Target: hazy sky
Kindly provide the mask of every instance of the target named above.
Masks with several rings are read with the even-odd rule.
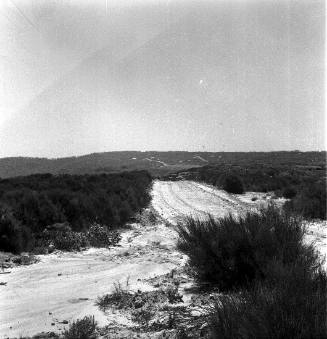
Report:
[[[55,157],[116,150],[258,151],[283,150],[325,150],[324,61],[325,8],[323,1],[308,0],[244,1],[118,0],[0,0],[0,156],[40,156]]]

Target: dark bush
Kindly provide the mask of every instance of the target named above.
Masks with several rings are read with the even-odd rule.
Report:
[[[50,230],[46,229],[40,234],[38,234],[37,241],[36,243],[38,248],[50,248],[52,247],[59,250],[68,251],[78,251],[88,246],[89,245],[86,233],[80,232],[76,232],[69,230]]]
[[[287,199],[291,199],[295,197],[297,193],[298,192],[294,189],[296,188],[290,187],[288,187],[284,189],[282,195]]]
[[[34,238],[32,234],[31,230],[24,226],[15,218],[13,214],[8,208],[4,206],[0,206],[0,249],[8,252],[19,253],[25,250],[28,250],[32,248],[34,244]]]
[[[238,194],[242,194],[244,191],[243,185],[241,180],[238,176],[232,175],[228,175],[222,179],[222,185],[223,189],[230,193]]]
[[[326,219],[326,186],[323,181],[322,182],[310,185],[304,187],[298,195],[291,201],[285,204],[285,209],[288,211],[294,212],[302,215],[304,218],[311,219],[315,218]]]
[[[126,282],[126,286],[123,286],[120,282],[116,283],[114,283],[114,290],[112,293],[103,295],[103,296],[97,298],[96,303],[95,303],[100,309],[104,311],[109,308],[111,307],[115,307],[119,309],[127,308],[128,307],[132,307],[133,299],[133,295],[129,290],[129,282],[128,279]]]
[[[69,329],[63,332],[63,335],[64,339],[90,339],[94,338],[94,339],[98,337],[96,333],[97,327],[97,323],[94,319],[94,316],[87,316],[82,319],[78,320],[77,320],[70,324]]]
[[[89,229],[87,233],[87,239],[90,246],[95,247],[108,247],[116,244],[120,241],[121,237],[119,233],[116,231],[109,231],[107,227],[99,225],[100,224],[93,224]]]
[[[326,288],[327,284],[326,274],[321,271],[312,272],[304,266],[295,263],[289,265],[277,264],[273,280],[258,284],[253,288],[247,291],[219,298],[211,318],[211,324],[212,338],[231,339],[262,339],[282,339],[286,338],[301,339],[319,339],[327,338],[326,318],[327,306]]]
[[[217,220],[210,218],[204,222],[190,218],[186,219],[184,223],[178,225],[177,230],[179,235],[178,248],[189,256],[189,264],[198,280],[211,283],[223,290],[231,290],[249,285],[252,281],[265,279],[273,262],[277,260],[285,264],[293,262],[306,255],[308,249],[302,245],[304,230],[299,220],[279,211],[278,209],[271,205],[268,209],[263,209],[257,214],[248,213],[238,219],[230,216]]]

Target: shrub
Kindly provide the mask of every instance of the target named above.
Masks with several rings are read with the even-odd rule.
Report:
[[[135,323],[136,322],[142,326],[144,326],[148,327],[149,325],[149,323],[154,316],[156,312],[155,311],[152,307],[143,307],[133,310],[132,315],[132,319]]]
[[[119,309],[129,307],[131,304],[133,296],[133,294],[129,292],[129,278],[127,278],[125,286],[123,286],[120,282],[114,283],[114,290],[111,294],[107,294],[101,297],[98,297],[95,303],[101,310],[105,310],[110,307],[115,307]]]
[[[108,247],[116,244],[120,241],[121,237],[119,233],[116,231],[109,231],[107,227],[99,225],[100,224],[93,224],[89,229],[87,233],[87,238],[90,246],[97,247]]]
[[[292,212],[299,213],[305,218],[315,218],[326,219],[326,185],[323,182],[305,186],[297,196],[291,201],[285,204],[285,209]]]
[[[267,209],[263,209],[258,213],[248,213],[238,219],[230,215],[215,221],[212,217],[204,221],[189,218],[182,224],[178,224],[177,231],[179,235],[178,248],[189,256],[189,264],[194,274],[199,281],[212,283],[222,290],[231,290],[249,285],[255,279],[263,280],[268,275],[271,264],[276,260],[286,264],[305,256],[308,249],[301,244],[304,234],[304,229],[299,219],[290,216],[281,212],[271,204]]]
[[[21,223],[17,220],[9,209],[3,206],[0,206],[0,248],[1,250],[15,253],[19,253],[25,250],[29,250],[34,244],[34,238],[30,229],[20,224]]]
[[[85,233],[81,232],[75,232],[71,231],[69,225],[65,225],[65,227],[59,227],[51,226],[46,229],[38,235],[36,243],[38,248],[50,248],[52,245],[56,249],[67,251],[77,251],[88,246],[87,238]]]
[[[241,180],[238,176],[232,175],[227,175],[227,176],[223,178],[222,186],[224,190],[225,190],[230,193],[238,194],[242,194],[244,191],[243,185]]]
[[[77,320],[70,324],[69,329],[65,331],[64,331],[63,335],[65,339],[88,339],[97,338],[96,332],[97,328],[97,323],[94,319],[94,316],[87,316],[82,319],[78,320]]]
[[[260,339],[281,339],[285,338],[306,339],[326,338],[326,289],[327,283],[326,274],[321,271],[311,272],[304,267],[296,263],[289,265],[279,265],[272,281],[258,284],[250,290],[241,293],[223,297],[218,300],[211,318],[211,324],[212,338],[231,339],[243,339],[247,338]]]
[[[53,225],[48,226],[43,232],[38,234],[36,244],[35,251],[40,254],[45,253],[50,250],[57,249],[65,251],[78,251],[89,246],[98,247],[108,247],[117,244],[121,238],[120,234],[116,231],[109,231],[106,226],[102,226],[94,223],[87,232],[76,232],[72,231],[70,225],[67,223],[58,223]]]
[[[284,198],[285,197],[287,199],[291,199],[295,197],[297,193],[298,192],[294,189],[296,188],[291,187],[287,187],[283,190],[282,194]]]
[[[177,303],[183,302],[183,297],[178,291],[178,287],[176,286],[168,286],[164,291],[168,299],[168,302],[172,304]]]

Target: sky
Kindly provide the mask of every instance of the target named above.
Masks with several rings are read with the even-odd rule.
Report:
[[[324,83],[325,61],[325,10],[323,1],[309,0],[110,0],[0,0],[0,157],[16,156],[59,157],[107,151],[132,150],[240,151],[307,150],[325,150],[325,102]]]

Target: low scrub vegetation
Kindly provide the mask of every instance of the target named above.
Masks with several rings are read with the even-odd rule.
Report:
[[[48,227],[42,232],[37,234],[35,242],[34,252],[42,254],[56,249],[66,251],[78,251],[87,247],[109,247],[115,245],[120,241],[121,237],[118,231],[114,230],[109,230],[108,227],[97,224],[92,224],[87,232],[73,232],[68,223],[58,223]]]
[[[96,304],[101,310],[105,310],[108,308],[113,307],[119,309],[130,307],[130,305],[132,301],[133,294],[129,291],[129,277],[126,281],[125,286],[120,282],[115,283],[114,286],[114,290],[112,293],[103,295],[103,296],[97,298],[96,303]]]
[[[297,193],[296,189],[293,187],[287,187],[283,190],[282,195],[282,196],[286,198],[287,199],[291,199],[295,197]]]
[[[179,235],[178,248],[189,256],[189,263],[191,271],[200,282],[205,282],[227,294],[218,298],[210,319],[212,338],[233,339],[258,338],[302,338],[326,338],[326,293],[327,279],[318,255],[312,245],[305,245],[303,239],[305,231],[299,218],[279,210],[272,205],[256,214],[248,214],[237,219],[230,216],[218,220],[210,219],[203,221],[188,219],[177,227]]]
[[[128,281],[124,287],[121,283],[115,283],[113,292],[102,296],[97,298],[96,304],[101,310],[105,310],[109,308],[124,309],[135,309],[148,308],[155,304],[167,302],[170,304],[174,304],[176,303],[183,302],[182,296],[178,292],[178,287],[170,285],[159,289],[154,291],[146,292],[139,292],[133,293],[129,290]]]
[[[39,245],[40,240],[56,240],[57,248],[72,249],[82,247],[88,242],[93,246],[102,246],[112,242],[113,233],[109,233],[103,228],[98,228],[96,224],[105,225],[107,229],[111,231],[121,226],[150,202],[149,190],[151,183],[151,176],[145,170],[126,173],[91,175],[64,175],[54,176],[50,174],[36,175],[0,180],[0,250],[15,252],[28,251]],[[67,223],[72,230],[50,230],[52,224]]]
[[[285,209],[289,211],[303,215],[304,218],[311,219],[317,218],[322,219],[326,219],[326,185],[323,183],[317,183],[312,185],[304,187],[293,199],[285,204]]]
[[[98,336],[96,332],[98,327],[97,324],[98,323],[94,320],[94,316],[87,316],[82,319],[77,320],[71,323],[69,327],[65,332],[64,330],[63,337],[65,339],[96,339]]]
[[[170,285],[152,291],[142,292],[141,291],[133,292],[129,291],[128,279],[125,286],[123,284],[119,283],[114,284],[114,290],[112,293],[101,296],[96,301],[96,305],[103,311],[110,309],[121,309],[130,313],[131,318],[133,322],[137,323],[140,328],[144,330],[155,330],[174,327],[173,320],[171,317],[172,313],[169,305],[183,302],[182,296],[178,292],[178,286],[174,285]]]

